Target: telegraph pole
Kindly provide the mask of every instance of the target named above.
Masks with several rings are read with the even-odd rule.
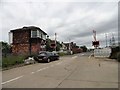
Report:
[[[112,46],[115,46],[115,39],[113,33],[112,34]]]
[[[56,41],[57,33],[55,33],[55,52],[56,50],[57,45]]]
[[[110,37],[110,43],[109,41],[110,46],[109,44],[110,47],[112,45],[112,41]]]
[[[107,34],[105,34],[106,40],[106,48],[108,46],[107,43]]]
[[[71,43],[69,38],[69,53],[72,54],[71,51]]]

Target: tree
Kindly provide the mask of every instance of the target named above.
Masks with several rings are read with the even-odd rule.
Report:
[[[46,41],[46,51],[54,51],[55,49],[56,48],[52,48],[51,45],[52,40],[48,38]],[[60,42],[57,41],[56,44],[57,44],[56,51],[59,51],[61,46]]]
[[[52,51],[51,46],[50,48],[50,44],[51,40],[49,39],[47,39],[46,42],[46,51]]]
[[[6,57],[7,54],[10,53],[11,53],[11,49],[10,45],[6,42],[2,42],[4,41],[0,42],[0,45],[3,45],[1,47],[3,55]]]
[[[57,44],[56,51],[59,51],[62,46],[60,43],[60,42],[57,41]]]
[[[88,47],[84,46],[79,47],[84,51],[82,52],[87,52],[87,48]]]

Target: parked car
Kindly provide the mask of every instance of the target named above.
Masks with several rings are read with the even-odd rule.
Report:
[[[39,62],[44,61],[49,63],[50,61],[57,60],[59,59],[59,55],[57,53],[51,52],[40,52],[38,56],[37,55],[37,59]]]
[[[27,57],[23,60],[24,62],[24,64],[35,64],[36,62],[33,56],[29,56]]]

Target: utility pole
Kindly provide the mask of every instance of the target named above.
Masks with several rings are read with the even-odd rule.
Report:
[[[109,44],[110,47],[112,45],[112,41],[110,37],[110,43],[109,41],[110,46]]]
[[[96,40],[96,32],[97,31],[93,30],[93,36],[95,42]]]
[[[71,51],[70,42],[70,38],[69,41],[69,53]]]
[[[112,34],[112,46],[115,46],[115,39],[113,33]]]
[[[105,33],[106,43],[106,48],[108,46],[107,43],[107,33]]]
[[[57,33],[55,33],[55,52],[56,50],[57,45],[56,41]]]

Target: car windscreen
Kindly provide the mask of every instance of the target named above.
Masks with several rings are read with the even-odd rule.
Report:
[[[39,53],[40,56],[45,56],[47,54],[45,53]]]
[[[48,52],[45,54],[49,55],[52,53]]]

